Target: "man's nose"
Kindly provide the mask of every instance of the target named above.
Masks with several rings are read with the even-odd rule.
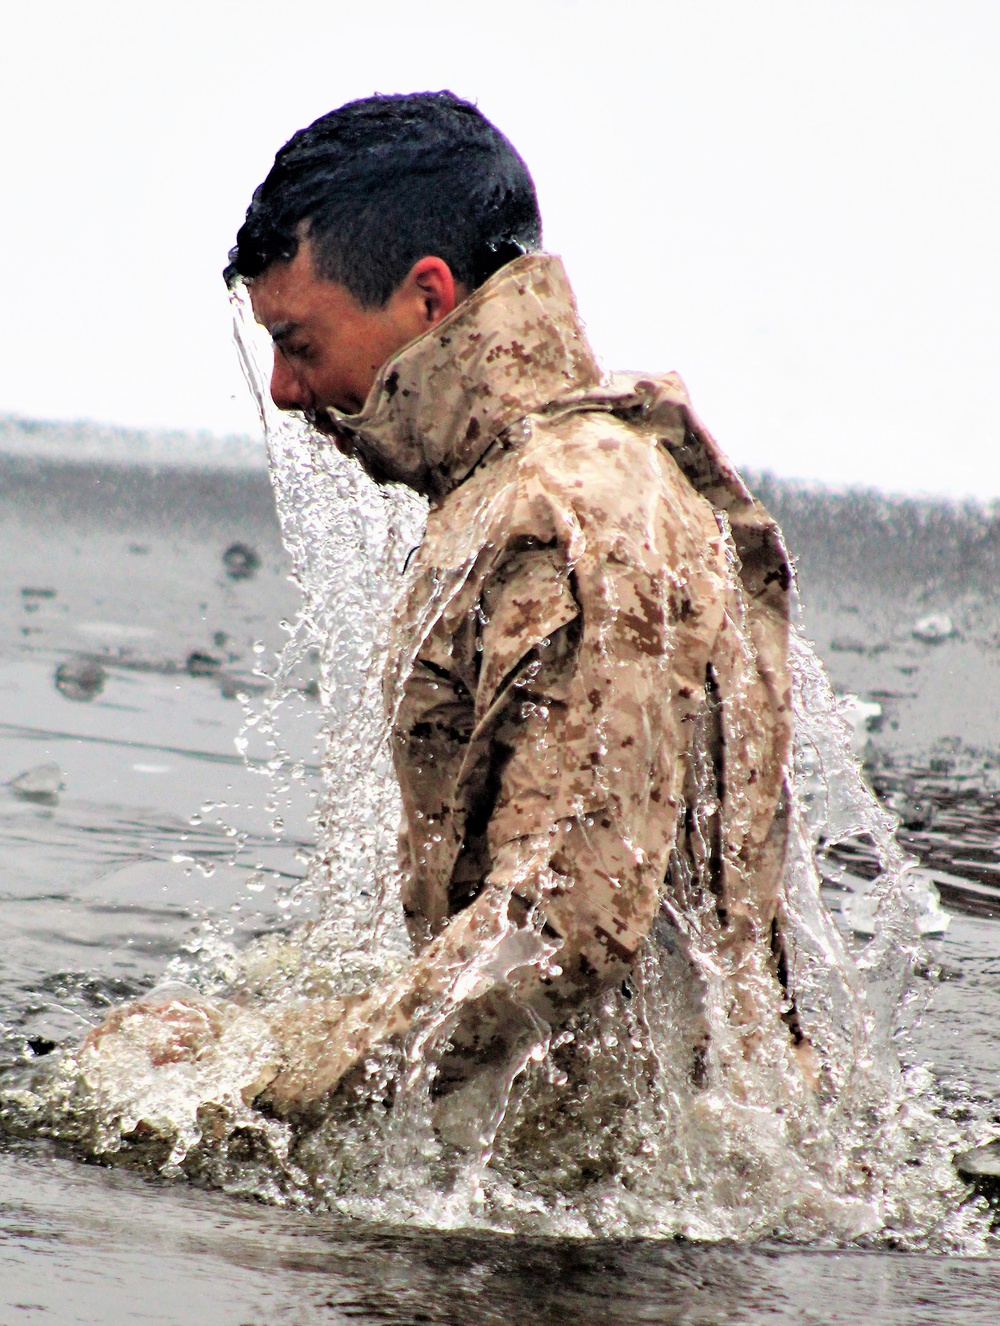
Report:
[[[270,388],[272,399],[277,408],[284,410],[294,410],[308,408],[310,401],[308,393],[279,349],[275,347]]]

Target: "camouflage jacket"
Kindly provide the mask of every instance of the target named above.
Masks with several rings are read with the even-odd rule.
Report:
[[[603,376],[589,347],[560,260],[540,253],[513,262],[383,367],[362,415],[333,417],[375,473],[386,467],[432,499],[425,538],[411,561],[386,686],[403,806],[404,910],[418,948],[448,930],[450,918],[498,895],[559,945],[558,962],[523,978],[526,996],[550,1018],[627,972],[658,915],[682,932],[692,916],[710,909],[723,947],[758,946],[779,975],[785,779],[791,737],[787,645],[790,569],[780,534],[696,418],[678,377]]]

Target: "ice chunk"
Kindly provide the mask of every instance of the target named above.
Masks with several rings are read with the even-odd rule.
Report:
[[[913,637],[926,643],[938,643],[955,635],[956,631],[950,615],[945,614],[931,614],[918,620],[910,630]]]
[[[55,684],[58,690],[69,699],[77,701],[89,701],[102,692],[106,679],[106,671],[99,661],[89,658],[75,658],[58,665],[55,676]]]
[[[24,800],[47,804],[57,803],[59,791],[64,787],[62,771],[59,765],[53,762],[35,766],[9,781],[8,786],[14,795]]]
[[[961,1153],[955,1157],[954,1164],[960,1177],[972,1185],[983,1196],[995,1204],[1000,1198],[1000,1139],[995,1139],[980,1147]]]

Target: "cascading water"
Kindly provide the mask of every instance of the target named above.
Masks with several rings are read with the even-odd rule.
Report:
[[[839,709],[810,645],[793,640],[796,730],[786,908],[798,1012],[823,1068],[815,1087],[806,1084],[778,1006],[738,1030],[727,1015],[734,980],[774,1004],[766,971],[730,971],[711,938],[713,901],[683,919],[689,948],[682,957],[666,924],[656,926],[630,981],[553,1032],[527,1013],[501,1061],[450,1093],[440,1091],[437,1072],[464,997],[494,988],[505,970],[553,956],[541,949],[513,954],[502,929],[401,1047],[376,1054],[360,1087],[339,1093],[321,1119],[293,1124],[266,1115],[249,1103],[275,1050],[267,1011],[297,999],[352,996],[397,972],[409,953],[398,900],[396,850],[399,798],[392,772],[383,686],[389,619],[425,515],[420,501],[405,488],[380,488],[303,423],[279,416],[269,403],[246,302],[236,297],[236,340],[266,431],[278,512],[303,601],[261,707],[249,710],[239,745],[264,757],[272,779],[270,809],[279,833],[283,803],[307,795],[308,776],[283,736],[297,720],[292,682],[310,651],[318,651],[327,734],[314,816],[318,844],[304,881],[276,887],[277,929],[238,952],[204,942],[174,968],[187,996],[227,994],[202,1006],[220,1034],[196,1060],[154,1062],[142,1037],[121,1036],[114,1052],[71,1051],[6,1094],[10,1125],[60,1137],[109,1162],[134,1163],[276,1201],[331,1208],[370,1219],[523,1230],[563,1235],[632,1234],[743,1239],[771,1235],[831,1241],[880,1236],[901,1245],[978,1250],[989,1222],[981,1203],[968,1203],[950,1164],[955,1151],[984,1139],[980,1124],[949,1120],[925,1071],[905,1068],[907,1028],[918,1014],[926,964],[918,936],[919,897],[887,816],[863,783]],[[868,900],[876,918],[874,939],[857,944],[842,937],[821,900],[817,857],[830,842],[867,834],[883,866]],[[690,1047],[707,1021],[710,1034],[703,1074],[692,1082]]]
[[[266,744],[274,812],[302,779],[302,768],[281,745],[279,720],[295,722],[287,710],[288,683],[311,650],[319,652],[319,694],[328,719],[315,817],[319,849],[309,863],[307,881],[286,902],[296,905],[307,894],[317,915],[302,950],[335,966],[338,989],[362,988],[374,977],[373,955],[407,948],[398,906],[393,907],[399,806],[383,714],[382,681],[387,645],[387,628],[406,556],[420,539],[426,508],[416,495],[400,487],[381,489],[303,422],[280,414],[272,405],[254,342],[259,333],[244,297],[234,296],[236,342],[246,377],[260,412],[282,531],[303,600],[261,712],[249,711],[241,745],[245,752],[250,731]]]

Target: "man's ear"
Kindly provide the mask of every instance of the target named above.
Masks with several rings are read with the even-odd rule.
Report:
[[[461,283],[456,282],[449,266],[443,259],[433,256],[427,256],[415,263],[404,283],[411,297],[420,303],[420,315],[425,330],[435,325],[450,314],[467,293]]]

